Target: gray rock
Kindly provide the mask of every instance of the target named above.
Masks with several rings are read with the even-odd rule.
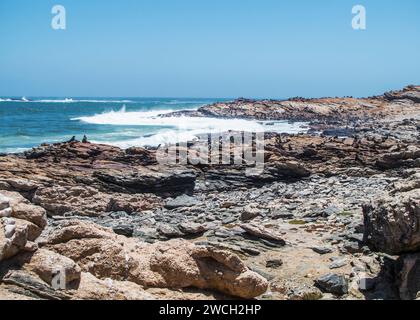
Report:
[[[237,218],[235,217],[229,217],[227,218],[222,220],[222,223],[226,225],[229,224],[233,223],[233,222],[237,221]]]
[[[240,248],[242,252],[251,256],[259,256],[261,254],[261,250],[248,246],[244,245],[240,245]]]
[[[182,195],[174,199],[169,200],[165,205],[165,208],[171,210],[178,208],[185,207],[191,207],[199,203],[198,202],[195,198],[194,198],[187,195]]]
[[[266,267],[269,268],[276,269],[282,266],[283,265],[283,261],[280,259],[270,259],[266,261]]]
[[[334,214],[338,214],[338,213],[342,212],[342,209],[338,208],[337,206],[331,205],[326,208],[322,210],[322,216],[326,217],[330,216]]]
[[[337,258],[339,259],[335,259],[329,266],[330,269],[337,269],[342,267],[346,265],[347,265],[347,259],[343,258]]]
[[[133,236],[134,228],[133,226],[125,224],[121,224],[116,226],[115,227],[114,225],[113,230],[116,234],[123,235],[127,237],[131,237]]]
[[[312,250],[317,253],[322,255],[326,254],[331,253],[333,252],[332,248],[326,247],[311,247]]]
[[[54,289],[38,277],[30,273],[23,271],[17,270],[15,271],[10,271],[6,274],[2,280],[5,284],[14,285],[22,288],[26,290],[40,298],[51,300],[67,300],[71,298],[68,294]]]
[[[130,190],[137,193],[153,193],[167,195],[176,195],[193,191],[194,189],[196,178],[196,174],[194,170],[182,168],[172,168],[164,169],[164,167],[160,167],[159,173],[151,171],[133,173],[129,171],[125,173],[105,171],[95,171],[94,176],[101,181]]]
[[[269,281],[273,280],[275,277],[275,276],[260,269],[254,266],[249,266],[249,269],[257,273]]]
[[[335,274],[328,274],[319,278],[315,281],[315,285],[319,288],[324,292],[331,293],[339,296],[344,295],[348,293],[348,282],[344,276]]]

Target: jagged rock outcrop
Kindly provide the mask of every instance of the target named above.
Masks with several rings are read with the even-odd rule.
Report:
[[[398,193],[375,200],[364,206],[363,210],[364,214],[364,240],[372,249],[394,255],[410,252],[420,251],[420,189],[414,189],[409,191]]]
[[[106,212],[124,211],[128,213],[139,212],[153,208],[158,207],[160,200],[152,194],[139,194],[103,193],[92,187],[84,186],[62,185],[64,186],[42,187],[38,188],[32,199],[34,203],[46,209],[50,215],[68,215],[91,216],[99,216]]]
[[[391,91],[384,94],[385,98],[389,100],[405,100],[403,99],[414,101],[412,102],[420,103],[420,86],[416,86],[412,85],[408,86],[402,90],[398,91]]]
[[[94,188],[103,193],[116,193],[115,197],[120,193],[132,194],[138,193],[166,195],[180,194],[191,191],[194,187],[196,176],[195,171],[181,166],[159,166],[156,161],[154,151],[138,148],[132,148],[125,151],[119,148],[103,145],[73,141],[71,142],[41,146],[25,153],[25,157],[19,156],[12,156],[0,159],[1,164],[0,175],[0,190],[5,190],[23,192],[29,199],[41,188],[49,188],[53,185],[66,187],[83,186]]]
[[[191,192],[193,191],[196,178],[196,174],[194,170],[178,167],[151,167],[140,170],[116,170],[96,171],[93,176],[102,182],[123,188],[125,190],[135,193],[154,193],[162,195],[176,195]]]
[[[390,168],[395,168],[403,166],[410,167],[420,167],[420,162],[417,160],[420,159],[420,148],[416,146],[411,146],[406,150],[399,152],[395,152],[387,153],[381,156],[378,160],[376,165],[381,168],[389,169]]]

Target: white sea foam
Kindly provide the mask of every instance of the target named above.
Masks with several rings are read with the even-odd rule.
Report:
[[[173,112],[173,110],[163,110],[127,112],[124,106],[121,110],[108,112],[84,117],[74,118],[71,120],[79,120],[88,123],[93,124],[129,126],[149,126],[172,127],[181,130],[200,130],[200,133],[211,132],[219,132],[231,130],[245,130],[256,132],[264,131],[263,127],[260,123],[253,121],[238,119],[227,119],[183,116],[179,117],[160,117],[159,115],[165,114]]]
[[[220,133],[230,131],[264,132],[267,131],[291,133],[297,133],[305,131],[304,127],[305,123],[288,123],[284,121],[256,121],[240,119],[228,119],[197,117],[160,117],[159,115],[172,112],[172,110],[163,110],[127,112],[124,106],[120,111],[112,111],[91,116],[81,117],[72,119],[92,124],[103,125],[136,126],[146,126],[163,127],[157,133],[132,139],[128,139],[120,141],[93,141],[119,146],[117,147],[126,148],[134,146],[155,146],[163,144],[194,140],[198,135],[208,133]]]
[[[0,153],[10,154],[15,153],[21,153],[25,151],[32,149],[30,148],[16,147],[12,147],[10,148],[2,148],[0,149]]]

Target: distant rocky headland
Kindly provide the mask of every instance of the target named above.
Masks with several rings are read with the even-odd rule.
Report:
[[[161,164],[156,158],[157,149],[136,147],[125,150],[116,147],[75,140],[37,147],[24,153],[0,156],[0,299],[226,299],[230,298],[286,300],[347,299],[420,299],[420,86],[413,85],[400,90],[369,98],[295,98],[283,101],[242,99],[204,106],[195,111],[180,111],[169,115],[295,121],[308,121],[308,132],[296,135],[264,132],[264,171],[258,175],[245,175],[246,161],[241,164]],[[190,145],[201,143],[193,140]]]

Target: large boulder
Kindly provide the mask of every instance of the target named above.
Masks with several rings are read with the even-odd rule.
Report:
[[[237,256],[228,252],[211,247],[196,246],[185,240],[176,240],[149,244],[115,234],[109,229],[84,221],[72,220],[60,222],[57,226],[46,231],[40,240],[39,245],[69,258],[78,263],[84,272],[88,272],[101,279],[110,278],[121,281],[129,281],[146,287],[169,288],[181,288],[194,287],[202,289],[213,289],[227,294],[244,298],[253,298],[265,292],[268,286],[267,281],[257,274],[249,270]]]
[[[408,191],[385,196],[379,199],[374,200],[369,204],[363,206],[364,220],[364,241],[374,250],[396,255],[403,253],[414,252],[420,250],[420,189],[416,189]]]
[[[192,287],[203,289],[214,289],[227,294],[243,298],[252,298],[262,294],[267,290],[267,281],[255,272],[249,270],[239,258],[239,257],[227,251],[216,249],[212,247],[196,246],[184,240],[174,240],[170,241],[157,243],[146,248],[142,253],[142,259],[140,259],[137,268],[133,270],[134,279],[131,281],[140,281],[143,285],[151,287],[183,288]]]

